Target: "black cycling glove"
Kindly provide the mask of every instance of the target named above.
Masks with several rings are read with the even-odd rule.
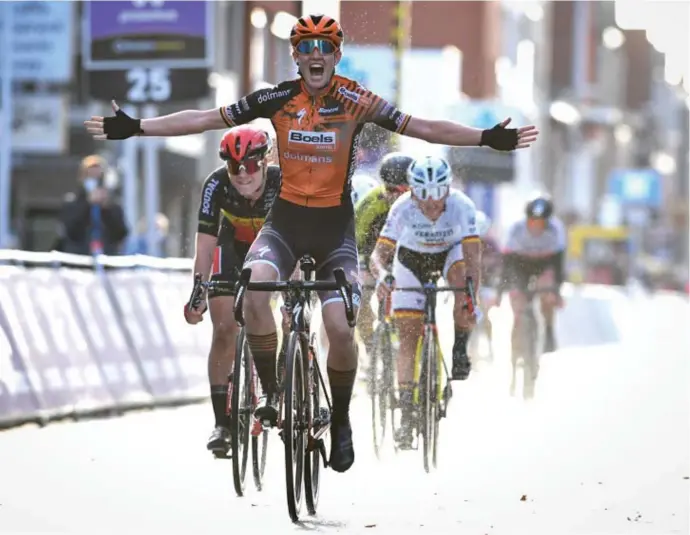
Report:
[[[493,149],[501,151],[511,151],[516,149],[518,142],[518,130],[513,128],[508,129],[503,127],[499,123],[490,129],[483,130],[481,137],[480,146],[487,146]]]
[[[103,130],[109,140],[121,140],[129,138],[136,135],[144,133],[141,127],[141,120],[132,118],[119,108],[114,116],[104,118]]]

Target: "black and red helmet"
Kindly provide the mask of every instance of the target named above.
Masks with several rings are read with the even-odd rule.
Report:
[[[255,160],[262,159],[267,156],[271,149],[272,143],[269,134],[264,130],[258,127],[251,125],[241,125],[233,128],[226,132],[221,140],[219,152],[219,156],[223,161],[233,160],[237,162],[241,162],[248,159]]]

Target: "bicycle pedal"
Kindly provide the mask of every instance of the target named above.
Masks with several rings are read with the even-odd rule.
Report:
[[[216,450],[212,451],[214,458],[219,459],[231,459],[231,455],[227,451],[219,450]]]

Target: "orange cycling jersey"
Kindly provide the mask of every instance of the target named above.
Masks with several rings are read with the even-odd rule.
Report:
[[[365,123],[371,122],[392,132],[403,133],[410,118],[385,100],[362,87],[355,81],[335,75],[319,97],[310,95],[301,79],[287,81],[273,87],[256,91],[233,104],[219,108],[222,118],[229,127],[245,124],[257,118],[269,118],[276,132],[280,166],[283,179],[280,197],[291,203],[311,207],[332,207],[342,205],[350,196],[350,180],[354,170],[359,134]]]

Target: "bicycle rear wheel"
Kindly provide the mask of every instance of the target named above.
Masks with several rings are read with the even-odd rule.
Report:
[[[238,496],[243,496],[245,488],[245,479],[249,454],[248,448],[252,415],[252,396],[251,387],[252,375],[251,370],[252,363],[251,356],[246,339],[244,329],[241,329],[237,337],[235,359],[233,369],[230,426],[231,424],[231,440],[233,475],[234,486]]]
[[[390,327],[388,323],[380,322],[374,333],[374,340],[369,373],[369,389],[371,401],[372,429],[375,454],[380,459],[386,436],[388,412],[392,385],[392,372],[389,368],[389,364],[392,360],[392,346],[390,338]]]
[[[286,370],[284,412],[282,431],[282,436],[285,448],[285,467],[287,502],[289,514],[293,522],[298,522],[301,509],[305,453],[306,445],[306,388],[304,359],[300,337],[298,333],[292,332],[289,337],[286,355]]]

